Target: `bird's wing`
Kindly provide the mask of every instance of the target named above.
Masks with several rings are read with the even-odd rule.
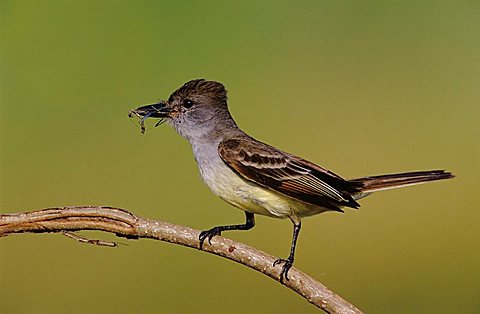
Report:
[[[269,145],[257,141],[252,138],[235,138],[225,140],[219,144],[218,151],[221,158],[228,166],[245,179],[306,203],[325,207],[341,211],[339,207],[344,206],[358,208],[359,204],[352,198],[352,194],[358,192],[356,183],[352,183],[321,167],[303,159],[281,151]]]

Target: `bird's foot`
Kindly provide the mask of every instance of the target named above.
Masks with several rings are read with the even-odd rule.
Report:
[[[204,241],[208,238],[208,242],[211,246],[211,240],[214,236],[219,235],[221,235],[221,231],[223,230],[218,227],[214,227],[210,229],[209,230],[201,231],[199,236],[200,244],[200,249],[202,249]]]
[[[280,274],[280,282],[283,283],[284,283],[284,279],[289,280],[288,276],[288,272],[292,266],[293,264],[293,259],[294,258],[290,257],[286,259],[278,258],[273,264],[274,268],[276,265],[283,264],[281,273]]]

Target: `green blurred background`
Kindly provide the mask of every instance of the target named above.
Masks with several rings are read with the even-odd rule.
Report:
[[[143,137],[127,118],[129,109],[162,99],[188,80],[201,77],[221,81],[228,87],[231,112],[241,127],[259,139],[316,162],[348,178],[393,172],[445,168],[457,174],[458,179],[381,193],[363,200],[362,209],[305,218],[297,252],[296,266],[369,313],[440,312],[480,312],[480,218],[479,205],[480,143],[480,5],[478,1],[379,1],[363,2],[303,1],[294,3],[283,1],[2,1],[0,5],[1,141],[1,214],[68,205],[110,205],[124,208],[143,216],[203,229],[216,225],[243,222],[244,214],[213,196],[200,180],[188,143],[167,126],[147,131]],[[8,236],[0,240],[0,312],[4,313],[255,312],[312,312],[316,309],[297,295],[268,278],[235,263],[191,249],[149,240],[118,240],[129,245],[113,249],[79,244],[58,234]],[[292,223],[258,216],[256,228],[249,232],[232,232],[225,235],[284,258],[288,254]],[[106,234],[87,232],[86,237],[116,239]]]

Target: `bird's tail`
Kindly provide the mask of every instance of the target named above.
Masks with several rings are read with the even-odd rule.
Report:
[[[355,200],[361,198],[373,192],[385,190],[424,183],[432,181],[454,178],[454,175],[443,170],[432,170],[430,171],[423,171],[403,173],[364,177],[350,180],[350,182],[358,184],[360,192],[355,196]]]

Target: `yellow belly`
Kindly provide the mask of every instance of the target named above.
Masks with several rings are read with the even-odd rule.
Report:
[[[245,211],[257,214],[280,218],[309,216],[328,210],[328,209],[301,202],[284,195],[258,185],[242,178],[228,167],[224,164],[218,164],[210,169],[204,169],[200,168],[203,180],[212,191],[215,194],[228,203]]]

